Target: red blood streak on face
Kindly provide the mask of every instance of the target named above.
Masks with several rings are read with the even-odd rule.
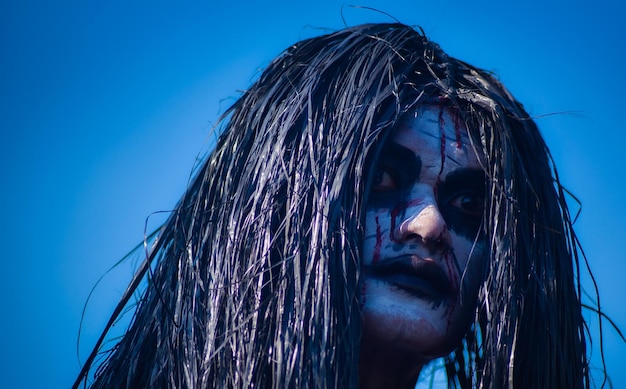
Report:
[[[451,317],[455,307],[457,303],[457,296],[459,292],[459,277],[456,266],[455,262],[455,258],[451,251],[448,251],[442,258],[443,262],[445,266],[449,282],[450,282],[450,291],[451,295],[449,299],[449,303],[444,314],[448,315],[448,328],[451,324]]]
[[[378,216],[375,217],[376,229],[376,242],[374,248],[373,259],[373,263],[375,263],[379,261],[380,257],[380,252],[382,244],[382,236],[381,229]]]
[[[415,198],[406,202],[402,202],[390,211],[390,222],[391,222],[389,234],[389,239],[393,242],[398,242],[394,234],[396,226],[396,219],[401,213],[405,212],[407,208],[419,205],[419,204],[423,203],[423,199],[419,198]]]

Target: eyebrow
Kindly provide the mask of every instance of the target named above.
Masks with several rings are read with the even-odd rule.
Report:
[[[460,168],[446,175],[446,179],[440,183],[440,192],[445,193],[455,193],[464,190],[472,190],[478,193],[485,193],[485,174],[482,169],[474,168]]]
[[[406,163],[410,163],[414,164],[421,165],[421,161],[414,152],[410,149],[398,143],[391,142],[384,146],[380,156],[391,160],[395,162]]]

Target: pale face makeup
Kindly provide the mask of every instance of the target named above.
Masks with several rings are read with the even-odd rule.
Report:
[[[364,316],[363,353],[374,353],[395,350],[424,361],[449,353],[460,340],[472,319],[479,286],[482,282],[486,257],[484,240],[481,235],[485,184],[485,176],[462,121],[448,108],[433,105],[421,107],[402,123],[383,149],[377,165],[367,208],[364,246],[362,300]]]

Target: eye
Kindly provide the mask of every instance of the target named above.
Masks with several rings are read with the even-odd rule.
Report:
[[[476,193],[470,192],[466,192],[453,197],[448,204],[455,208],[462,213],[468,216],[478,218],[483,218],[484,203],[484,199],[482,195]]]
[[[372,191],[377,192],[383,192],[392,191],[398,189],[397,183],[391,172],[387,169],[383,167],[379,167],[376,171],[373,184]]]
[[[381,195],[373,197],[383,197],[389,201],[388,195],[398,195],[419,179],[421,168],[421,160],[415,152],[397,143],[391,142],[384,147],[376,164],[373,165],[370,171],[372,175],[372,183],[371,192],[376,195]]]
[[[449,229],[470,239],[474,239],[480,231],[483,219],[485,196],[485,183],[486,181],[484,171],[478,169],[462,168],[450,173],[437,189],[437,198],[445,220]]]

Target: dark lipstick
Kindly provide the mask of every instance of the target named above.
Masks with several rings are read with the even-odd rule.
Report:
[[[430,260],[426,260],[414,255],[407,255],[388,259],[384,259],[370,265],[364,267],[364,271],[371,277],[389,283],[406,292],[415,296],[436,302],[440,302],[453,294],[451,283],[448,277],[441,267],[435,262]]]

